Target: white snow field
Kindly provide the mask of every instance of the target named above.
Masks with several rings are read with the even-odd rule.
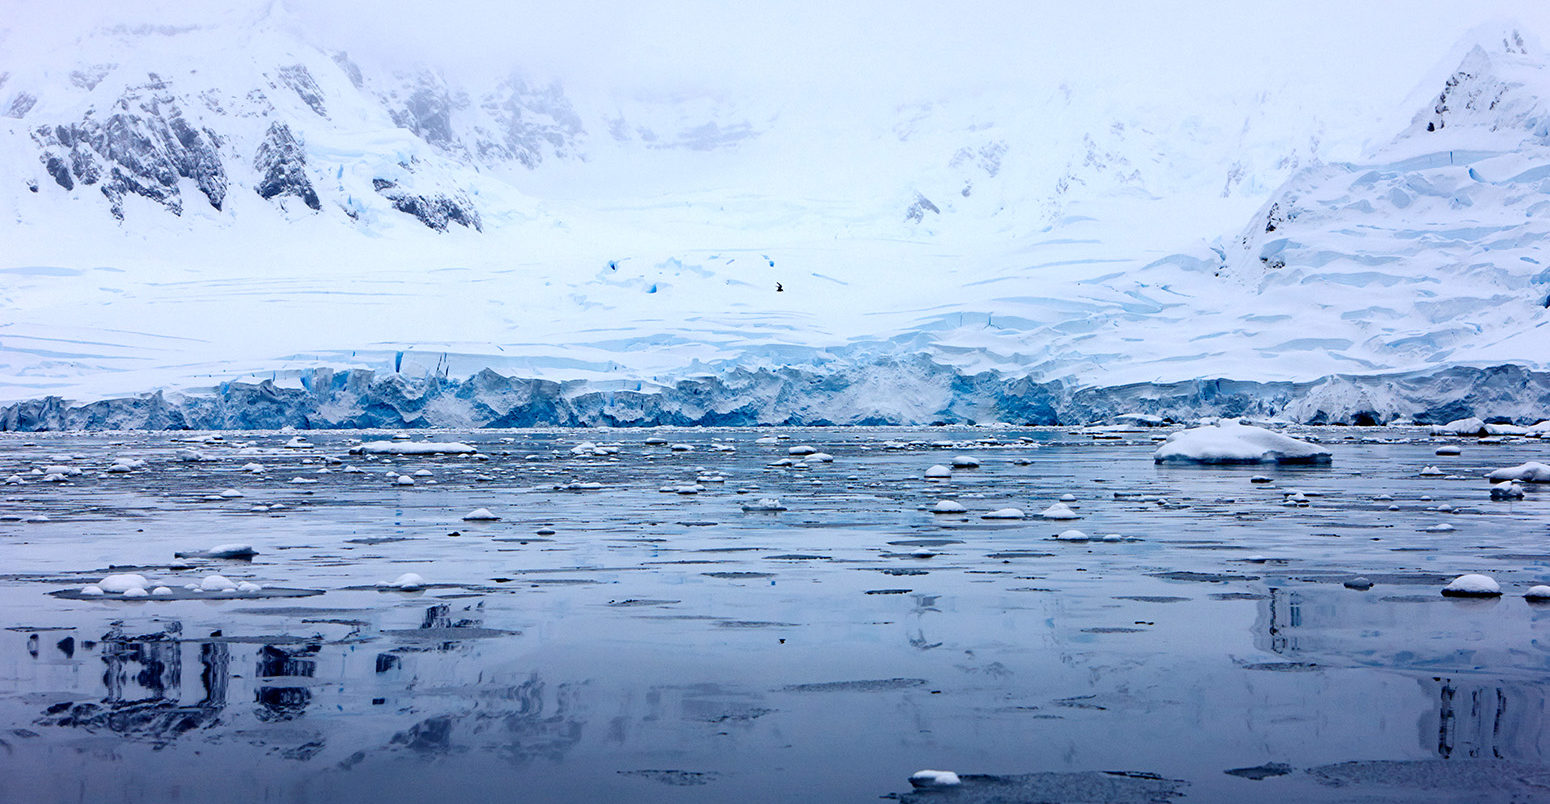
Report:
[[[17,27],[0,48],[0,216],[8,228],[0,266],[0,404],[0,427],[487,425],[491,424],[1064,421],[1131,415],[1260,412],[1302,421],[1543,417],[1550,271],[1541,248],[1550,227],[1547,55],[1522,27],[1490,26],[1387,72],[1382,98],[1345,91],[1333,67],[1273,86],[1210,85],[1161,94],[1063,64],[1072,77],[947,88],[945,79],[837,103],[819,93],[648,92],[427,67],[407,53],[340,52],[280,3],[223,12],[192,26],[102,27],[58,42]]]

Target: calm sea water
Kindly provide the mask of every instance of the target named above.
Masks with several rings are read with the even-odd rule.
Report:
[[[486,458],[351,456],[351,432],[305,434],[312,447],[285,448],[292,434],[227,433],[222,444],[177,443],[185,434],[7,435],[0,439],[0,479],[19,472],[28,483],[0,488],[0,800],[97,802],[573,801],[868,801],[911,794],[909,774],[928,767],[968,776],[959,790],[918,800],[1287,800],[1502,801],[1550,798],[1546,689],[1550,689],[1550,609],[1524,602],[1526,587],[1550,581],[1550,493],[1493,503],[1484,472],[1550,455],[1550,444],[1462,442],[1462,456],[1435,456],[1439,443],[1413,430],[1311,429],[1336,455],[1329,468],[1155,467],[1150,432],[1104,440],[1062,429],[485,431],[434,434],[476,445]],[[177,589],[213,572],[309,596],[136,600],[55,597],[105,576],[120,566]],[[1439,589],[1463,572],[1488,572],[1506,591],[1498,601],[1451,601]],[[178,566],[173,553],[244,541],[260,551],[251,562],[197,559]],[[831,454],[834,462],[772,467],[804,443]],[[981,466],[928,482],[925,470],[962,454]],[[1047,522],[1036,515],[1068,493],[1081,520]],[[411,593],[377,588],[409,571],[429,586]],[[83,470],[58,483],[27,472],[52,464]],[[619,447],[615,455],[572,456],[582,439]],[[1050,538],[1070,528],[1122,541],[1066,542]],[[1028,512],[1027,520],[983,520],[979,514],[1011,506]],[[147,467],[122,474],[103,471],[118,458],[145,458]],[[744,512],[743,504],[777,497],[788,511]],[[962,502],[968,515],[931,514],[940,499]],[[460,519],[481,506],[502,518],[485,524]],[[386,476],[425,470],[409,488]],[[1375,584],[1364,592],[1342,585],[1359,574]],[[1295,489],[1309,504],[1283,504]]]

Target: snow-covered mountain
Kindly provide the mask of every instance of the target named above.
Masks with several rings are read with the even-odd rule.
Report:
[[[301,423],[362,422],[340,411],[369,401],[383,377],[448,390],[552,380],[565,394],[672,393],[689,377],[740,390],[726,404],[748,410],[746,377],[838,378],[848,401],[803,418],[800,402],[764,407],[748,420],[921,421],[995,418],[1001,381],[1037,384],[1047,418],[1084,417],[1082,389],[1157,387],[1218,377],[1278,388],[1258,410],[1314,418],[1411,415],[1454,405],[1421,378],[1454,367],[1550,365],[1538,336],[1549,290],[1540,252],[1550,165],[1544,53],[1518,32],[1474,34],[1400,125],[1383,131],[1378,111],[1332,130],[1316,107],[1268,91],[1241,97],[1134,98],[1060,82],[902,103],[889,97],[816,112],[823,98],[572,89],[515,72],[473,75],[326,48],[274,4],[257,16],[201,27],[121,27],[99,30],[65,48],[0,65],[0,217],[13,222],[0,274],[0,400],[95,400],[166,389],[153,406],[197,407],[264,379],[286,393],[349,386],[335,416],[288,407]],[[521,421],[483,401],[480,415],[454,404],[415,423]],[[62,423],[69,404],[51,401],[29,420]],[[981,389],[972,405],[950,391],[966,382]],[[1349,387],[1319,379],[1338,374],[1372,376]],[[1201,399],[1200,393],[1160,390],[1157,399]],[[1305,404],[1312,387],[1339,404]],[[1145,392],[1112,394],[1146,408]]]

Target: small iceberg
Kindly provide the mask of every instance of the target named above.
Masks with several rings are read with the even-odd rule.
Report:
[[[1025,514],[1023,510],[1014,507],[1008,507],[991,511],[982,515],[981,519],[998,520],[1025,519]]]
[[[779,512],[788,510],[786,506],[782,505],[778,498],[767,498],[760,499],[756,502],[743,503],[741,507],[744,512]]]
[[[478,508],[466,514],[462,518],[463,521],[496,521],[501,518],[494,514],[487,508]]]
[[[1441,590],[1443,595],[1453,597],[1493,597],[1500,596],[1501,592],[1499,584],[1488,576],[1481,574],[1465,574],[1456,578]]]
[[[1487,475],[1487,479],[1493,482],[1512,481],[1539,483],[1550,483],[1550,466],[1540,462],[1531,461],[1517,466],[1494,470]]]
[[[938,464],[931,467],[926,470],[925,475],[925,479],[947,479],[951,477],[951,469],[947,466]]]
[[[1051,520],[1072,520],[1081,518],[1081,515],[1077,514],[1068,506],[1064,503],[1060,502],[1056,502],[1040,513],[1041,518]]]
[[[1217,424],[1181,431],[1168,437],[1154,454],[1155,463],[1177,462],[1209,464],[1286,463],[1329,464],[1332,458],[1330,451],[1319,446],[1262,428],[1243,424],[1235,420],[1225,420]]]
[[[909,781],[913,787],[924,789],[954,787],[961,784],[960,778],[956,772],[925,769],[916,772],[910,776]]]
[[[349,453],[354,454],[428,455],[433,454],[463,454],[477,452],[476,448],[460,442],[419,442],[397,441],[375,441],[364,443],[351,448]]]
[[[961,514],[967,511],[966,507],[956,501],[948,500],[941,500],[932,507],[931,512],[937,514]]]

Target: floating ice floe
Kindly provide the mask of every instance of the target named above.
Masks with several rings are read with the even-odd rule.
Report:
[[[962,504],[951,500],[941,500],[932,507],[931,512],[937,514],[959,514],[964,513],[968,510]]]
[[[414,472],[412,476],[419,477],[432,477],[434,473],[428,469],[423,468]]]
[[[475,447],[459,442],[419,442],[397,441],[374,441],[361,444],[350,448],[350,454],[382,454],[405,455],[455,454],[473,453],[477,451]]]
[[[1503,481],[1492,486],[1490,492],[1490,496],[1492,500],[1512,500],[1523,499],[1525,495],[1523,488],[1516,481]]]
[[[487,508],[478,508],[466,514],[462,518],[463,521],[496,521],[501,518],[494,514]]]
[[[787,453],[792,456],[805,456],[817,453],[818,449],[809,445],[796,445],[788,448]]]
[[[831,463],[835,460],[833,455],[823,452],[815,452],[807,455],[807,461],[812,462]]]
[[[980,467],[980,461],[976,458],[969,455],[959,455],[952,458],[951,463],[952,468],[959,469],[971,469]]]
[[[746,512],[778,512],[788,510],[786,506],[782,505],[779,499],[775,498],[761,498],[757,502],[745,503],[741,506],[742,510]]]
[[[931,467],[926,470],[925,475],[925,479],[946,479],[951,477],[951,469],[947,466],[938,464]]]
[[[286,442],[283,446],[292,449],[303,449],[312,448],[314,445],[300,436],[294,436]]]
[[[690,452],[694,450],[694,446],[692,444],[684,443],[676,443],[669,446],[671,452]]]
[[[1528,589],[1525,593],[1524,597],[1531,601],[1536,601],[1541,602],[1546,601],[1550,601],[1550,586],[1544,585],[1537,585]]]
[[[404,486],[412,486],[416,484],[412,476],[406,475],[398,475],[394,481],[397,485]]]
[[[240,467],[240,471],[255,473],[261,473],[265,471],[265,467],[257,463],[251,462]]]
[[[755,439],[754,443],[760,445],[773,445],[778,444],[779,440],[776,436],[765,436]]]
[[[1082,518],[1063,502],[1056,502],[1040,513],[1041,518],[1051,520],[1070,520]]]
[[[1068,529],[1052,537],[1056,540],[1078,542],[1085,542],[1091,540],[1087,533],[1077,529]]]
[[[1494,470],[1486,476],[1492,482],[1508,481],[1513,480],[1522,482],[1541,483],[1550,483],[1550,466],[1540,462],[1531,461],[1518,466]]]
[[[1423,532],[1441,533],[1442,532],[1451,532],[1455,530],[1455,527],[1446,523],[1434,525],[1422,529]]]
[[[1419,476],[1428,477],[1441,476],[1445,474],[1437,466],[1427,465],[1419,472]]]
[[[290,479],[288,482],[292,484],[314,484],[318,483],[318,480],[314,478],[309,478],[297,476]]]
[[[1483,436],[1489,434],[1488,428],[1484,421],[1475,417],[1470,417],[1451,421],[1442,425],[1434,425],[1431,429],[1431,434],[1436,435]]]
[[[209,460],[207,456],[195,450],[189,449],[181,449],[174,455],[179,461],[186,462],[201,462]]]
[[[1501,592],[1499,584],[1488,576],[1481,574],[1465,574],[1454,579],[1441,591],[1444,596],[1475,597],[1492,597],[1499,596]]]
[[[146,460],[121,457],[117,459],[105,470],[110,473],[127,473],[139,469],[144,469],[147,465]]]
[[[1060,496],[1059,501],[1064,503],[1068,503],[1077,501],[1076,495],[1069,493],[1065,493]]]
[[[1172,434],[1154,454],[1154,462],[1187,462],[1209,464],[1260,463],[1299,463],[1326,464],[1331,462],[1332,456],[1328,449],[1262,428],[1243,424],[1235,420],[1224,420],[1215,425],[1196,428]]]
[[[80,594],[84,596],[101,596],[105,594],[104,590],[98,585],[93,584],[84,586],[80,591]]]
[[[909,780],[912,786],[918,788],[932,788],[953,787],[961,784],[960,778],[956,772],[925,769],[916,772],[910,776]]]
[[[1446,445],[1437,448],[1434,454],[1438,456],[1457,456],[1461,455],[1461,447],[1450,445]]]
[[[205,550],[191,551],[179,551],[174,553],[175,557],[180,558],[235,559],[244,560],[253,558],[259,553],[252,545],[243,543],[229,543],[214,546]]]
[[[1023,510],[1015,507],[1009,507],[991,511],[982,515],[982,519],[1000,520],[1025,519],[1025,514]]]

